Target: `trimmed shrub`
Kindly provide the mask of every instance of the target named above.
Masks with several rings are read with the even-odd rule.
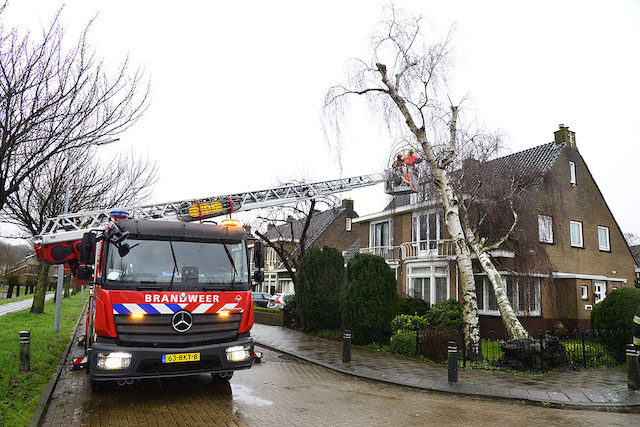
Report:
[[[414,331],[418,329],[423,329],[427,326],[427,322],[425,318],[419,316],[407,315],[403,314],[395,317],[392,321],[392,328],[394,332],[407,331]]]
[[[295,328],[299,327],[300,323],[297,307],[297,299],[295,294],[288,294],[283,297],[284,306],[282,309],[284,317],[284,326]]]
[[[394,271],[390,268],[382,257],[369,254],[357,254],[348,263],[345,283],[340,294],[340,308],[343,327],[352,331],[352,339],[355,344],[388,344],[391,333],[391,321],[397,313],[398,308],[397,285]]]
[[[591,325],[593,329],[604,330],[602,329],[615,330],[621,330],[624,335],[625,342],[632,343],[633,331],[633,319],[640,303],[640,289],[632,288],[621,288],[611,292],[605,299],[594,306],[591,315]]]
[[[431,306],[431,308],[425,316],[427,322],[429,326],[439,326],[443,325],[452,326],[459,328],[463,327],[463,313],[462,304],[453,299],[449,299],[449,300],[437,303]]]
[[[411,332],[404,332],[393,335],[391,338],[391,351],[394,353],[412,357],[416,356],[416,334]]]
[[[321,329],[336,329],[340,327],[340,318],[339,297],[344,277],[344,260],[340,252],[333,247],[325,246],[323,248],[313,247],[307,252],[299,264],[296,285],[296,298],[298,313],[303,331],[315,331]]]
[[[399,314],[402,314],[418,316],[423,316],[426,314],[430,307],[429,303],[424,300],[420,298],[415,298],[409,297],[404,299],[400,300],[399,309]]]

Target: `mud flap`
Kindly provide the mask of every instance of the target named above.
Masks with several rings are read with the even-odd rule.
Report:
[[[83,346],[85,344],[86,340],[86,335],[83,335],[78,339],[77,344],[79,346]]]
[[[262,361],[262,353],[260,352],[254,352],[253,358],[253,362],[256,363],[261,363]]]

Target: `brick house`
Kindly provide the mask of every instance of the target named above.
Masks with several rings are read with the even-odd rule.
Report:
[[[352,221],[358,216],[353,207],[353,200],[343,199],[341,205],[325,211],[315,213],[312,217],[307,234],[305,247],[308,249],[314,246],[331,246],[344,253],[357,245],[358,233],[352,229]],[[265,280],[255,291],[266,292],[273,294],[277,292],[290,293],[294,292],[292,279],[277,255],[274,249],[269,247],[265,243]],[[288,252],[295,250],[302,232],[306,218],[298,219],[292,219],[286,223],[278,226],[270,225],[265,235],[271,241],[278,244],[282,243]]]
[[[632,286],[635,275],[635,261],[619,227],[577,147],[574,132],[563,125],[554,133],[556,141],[493,160],[494,164],[516,171],[535,172],[541,179],[531,203],[532,214],[537,216],[537,226],[528,227],[524,232],[528,239],[534,239],[539,249],[526,257],[534,262],[523,263],[523,257],[511,249],[518,243],[511,240],[491,254],[506,283],[508,297],[523,325],[531,332],[550,328],[554,322],[560,321],[568,328],[589,327],[591,308],[615,288]],[[382,255],[396,272],[399,295],[419,297],[432,303],[452,298],[461,299],[454,249],[444,227],[441,204],[437,201],[419,201],[416,194],[395,196],[384,211],[358,218],[360,251]],[[492,330],[501,335],[505,334],[491,285],[483,272],[475,265],[475,278],[482,334],[486,335]],[[534,267],[544,264],[545,268]]]

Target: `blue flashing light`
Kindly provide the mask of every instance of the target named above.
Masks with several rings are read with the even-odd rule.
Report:
[[[109,214],[111,218],[116,219],[125,219],[129,217],[129,213],[125,211],[111,211]]]

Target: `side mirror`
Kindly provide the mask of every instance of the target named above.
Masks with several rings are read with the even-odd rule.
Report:
[[[118,252],[120,257],[123,258],[130,252],[130,247],[129,245],[125,243],[126,244],[121,244],[117,246],[118,248]]]
[[[253,256],[254,264],[257,269],[261,269],[264,268],[264,246],[262,241],[256,239],[254,242],[253,251]],[[263,278],[260,282],[261,282],[265,279]]]
[[[264,272],[260,270],[255,270],[252,277],[254,283],[259,284],[257,283],[262,283],[264,280]]]
[[[96,234],[89,232],[84,233],[79,249],[79,263],[87,265],[93,265],[95,260]]]
[[[92,267],[85,265],[78,266],[78,267],[76,275],[78,279],[84,280],[88,280],[93,278],[93,275],[94,271]]]

